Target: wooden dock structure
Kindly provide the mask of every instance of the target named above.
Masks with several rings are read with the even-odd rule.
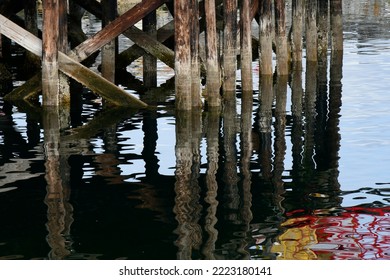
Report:
[[[190,110],[204,106],[219,107],[226,102],[235,102],[237,83],[236,70],[241,69],[241,87],[244,94],[251,96],[253,92],[252,65],[254,57],[259,57],[259,76],[268,75],[288,76],[292,67],[299,67],[305,53],[307,61],[320,62],[330,51],[342,51],[343,45],[342,20],[342,0],[133,0],[129,1],[115,0],[24,0],[18,1],[0,0],[0,62],[6,59],[8,39],[24,48],[31,61],[40,61],[35,76],[5,96],[6,100],[25,100],[42,93],[42,106],[59,106],[64,110],[70,107],[69,79],[74,79],[100,96],[112,105],[139,108],[146,108],[150,105],[115,84],[115,73],[118,68],[123,69],[136,58],[143,56],[144,70],[143,84],[147,87],[156,87],[156,66],[158,59],[175,70],[175,105],[177,110]],[[75,34],[84,10],[102,20],[102,29],[91,37],[80,40],[86,34]],[[101,73],[96,73],[82,63],[99,51],[102,55]],[[163,6],[170,11],[173,21],[157,29],[157,10]],[[118,35],[129,37],[135,45],[122,53],[118,52]],[[117,9],[123,2],[134,4],[126,12],[119,14]],[[38,1],[41,6],[42,26],[38,29]],[[134,25],[142,20],[142,30]],[[287,15],[287,2],[290,6],[291,14]],[[203,45],[205,53],[203,58],[200,49]],[[202,80],[207,82],[202,92]],[[254,26],[259,30],[255,35]],[[291,23],[287,27],[287,18]]]

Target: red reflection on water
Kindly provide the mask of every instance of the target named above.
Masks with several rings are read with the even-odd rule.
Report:
[[[336,216],[324,216],[306,215],[295,218],[288,219],[283,225],[288,228],[285,233],[280,236],[281,245],[283,243],[285,248],[281,254],[284,258],[293,259],[303,254],[298,254],[299,251],[305,250],[305,256],[310,256],[314,259],[335,259],[333,260],[354,259],[365,260],[390,259],[390,207],[376,208],[354,207],[344,208],[344,212],[340,213]],[[295,248],[287,248],[284,236],[290,236],[290,241],[292,235],[287,233],[299,230],[309,232],[312,238],[296,242]],[[285,253],[293,251],[296,253],[288,255]],[[293,212],[299,213],[298,210]]]

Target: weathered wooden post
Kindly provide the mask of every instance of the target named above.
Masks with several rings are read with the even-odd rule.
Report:
[[[273,30],[272,17],[272,0],[262,0],[260,4],[259,19],[259,36],[260,40],[259,47],[259,51],[260,75],[273,75],[272,58],[272,34]]]
[[[199,34],[200,30],[199,23],[199,5],[198,0],[190,0],[190,31],[191,35],[190,39],[191,53],[191,89],[192,107],[197,108],[201,108],[202,106],[201,98],[200,77],[200,67],[199,44]]]
[[[191,93],[191,53],[190,40],[189,1],[187,0],[174,0],[175,36],[175,80],[176,108],[180,110],[190,110],[192,106]]]
[[[215,0],[205,0],[205,8],[206,30],[206,53],[207,75],[206,80],[207,102],[208,107],[217,107],[221,105],[220,89],[221,85],[221,78],[219,66],[218,43],[218,38],[216,26],[216,13]]]
[[[330,17],[331,33],[331,37],[332,51],[342,51],[343,49],[343,29],[342,8],[342,0],[330,0]]]
[[[157,87],[157,58],[150,54],[145,54],[143,57],[143,82],[145,87],[148,88]],[[157,14],[155,10],[144,17],[142,23],[142,27],[143,31],[153,38],[157,38]],[[147,1],[149,0],[142,0]]]
[[[101,63],[102,68],[101,69],[102,76],[111,82],[115,82],[115,65],[117,49],[117,39],[114,39],[102,47],[101,53],[102,57]],[[102,14],[102,27],[104,27],[114,20],[117,15],[117,0],[101,0]]]
[[[308,61],[317,61],[317,46],[318,48],[317,38],[318,34],[317,33],[317,0],[307,0],[306,3],[306,57]]]
[[[42,85],[43,105],[50,106],[59,106],[59,76],[58,53],[59,27],[59,4],[57,0],[43,0],[43,23],[42,30],[43,34],[42,55]]]
[[[318,32],[318,58],[320,63],[323,63],[326,58],[327,60],[327,55],[329,40],[328,41],[329,31],[329,1],[327,0],[318,0],[318,14],[317,18]]]
[[[224,25],[223,36],[223,57],[222,64],[223,74],[222,72],[223,80],[223,89],[224,99],[229,102],[235,100],[236,86],[237,53],[237,28],[238,24],[237,21],[238,11],[237,0],[224,0],[223,3]]]
[[[287,44],[286,29],[285,0],[275,0],[275,38],[276,44],[277,66],[277,75],[288,75],[288,61]]]
[[[302,61],[302,57],[303,41],[302,39],[303,35],[303,24],[304,4],[304,0],[293,0],[292,5],[292,21],[291,44],[291,57],[293,65],[293,68],[296,68],[298,64],[298,66],[302,67],[302,63],[296,63]]]
[[[252,44],[251,23],[252,21],[250,0],[241,0],[241,6],[240,13],[241,33],[240,31],[241,38],[240,43],[241,41],[241,76],[242,90],[243,94],[248,95],[246,94],[252,95],[253,88],[252,65]]]
[[[38,26],[37,1],[35,0],[26,0],[24,4],[25,29],[31,33],[36,36],[38,36]],[[26,63],[25,61],[26,70],[28,71],[40,69],[41,65],[41,62],[39,57],[35,55],[28,51],[26,53]]]
[[[67,75],[61,72],[59,72],[58,88],[59,92],[59,106],[61,107],[60,114],[60,119],[61,129],[68,128],[70,119],[70,104],[71,106],[70,86],[69,79]],[[68,0],[58,0],[58,22],[59,26],[58,45],[58,51],[65,53],[69,52],[68,41]]]

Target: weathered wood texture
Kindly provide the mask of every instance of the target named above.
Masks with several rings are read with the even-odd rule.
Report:
[[[277,68],[277,75],[288,75],[288,56],[287,48],[286,25],[286,18],[285,11],[286,9],[285,0],[275,0],[275,36],[276,46]]]
[[[324,60],[327,58],[327,54],[329,41],[328,39],[329,35],[329,1],[327,0],[317,0],[318,2],[318,17],[317,15],[318,21],[318,59],[320,60]]]
[[[252,41],[251,26],[252,18],[250,8],[250,0],[241,0],[240,14],[241,24],[240,28],[241,32],[240,31],[241,39],[241,78],[242,88],[243,94],[248,95],[252,95],[253,88],[252,61]]]
[[[205,0],[205,7],[206,29],[206,53],[207,75],[206,80],[207,102],[208,106],[213,107],[217,107],[221,105],[220,89],[221,83],[221,79],[219,62],[218,47],[218,37],[216,23],[216,13],[215,0]]]
[[[69,56],[79,61],[82,61],[98,50],[103,46],[121,34],[132,26],[152,11],[156,9],[162,5],[167,0],[155,0],[149,1],[142,2],[136,5],[125,13],[111,22],[104,28],[89,39],[85,41],[70,52]]]
[[[97,74],[61,52],[58,52],[59,69],[76,80],[115,104],[119,106],[142,107],[148,107],[145,103],[106,80]],[[41,40],[6,18],[0,14],[0,33],[1,33],[15,41],[15,42],[40,57],[42,53],[42,42]]]
[[[175,77],[176,108],[180,110],[189,110],[192,108],[191,91],[191,55],[190,42],[189,1],[187,0],[177,0],[174,2],[175,20]]]
[[[58,1],[54,0],[43,0],[43,6],[45,7],[43,10],[42,43],[42,90],[43,100],[42,98],[43,105],[58,106],[59,104],[59,80],[58,53],[59,27],[59,22],[58,18],[59,12]]]
[[[259,47],[259,51],[260,75],[273,75],[272,56],[272,33],[273,29],[272,18],[272,0],[264,0],[260,2],[259,21],[259,36],[260,40]]]
[[[156,57],[146,52],[143,57],[143,82],[146,88],[157,87],[157,61]],[[145,33],[152,38],[156,40],[157,38],[157,16],[156,11],[153,11],[143,19],[142,24],[142,28]]]
[[[298,64],[295,62],[298,62],[302,61],[303,39],[302,40],[303,30],[303,26],[304,4],[304,0],[293,0],[292,3],[292,22],[291,45],[291,58],[293,63],[293,67]]]
[[[191,91],[192,107],[201,108],[202,104],[201,100],[200,75],[201,74],[200,67],[199,44],[200,41],[199,36],[200,31],[199,20],[199,5],[198,0],[190,0],[190,32],[191,62]]]
[[[317,61],[317,53],[318,41],[317,36],[318,38],[317,29],[317,0],[307,0],[306,3],[306,54],[307,60],[312,61]]]
[[[335,51],[339,51],[343,50],[343,29],[342,8],[342,1],[340,0],[330,0],[330,16],[331,32],[331,36],[332,50]]]
[[[115,65],[117,49],[117,39],[113,39],[104,46],[102,48],[102,53],[101,51],[102,58],[101,65],[102,63],[102,68],[101,72],[103,77],[110,81],[114,83],[115,81]],[[106,26],[116,18],[117,12],[117,0],[102,0],[101,3],[103,17],[102,20],[102,29]]]
[[[236,91],[236,80],[237,58],[237,29],[238,25],[237,20],[238,13],[237,12],[238,8],[237,4],[237,0],[224,0],[223,3],[224,25],[223,32],[223,52],[222,69],[223,83],[222,85],[223,89],[224,99],[230,102],[234,100]]]

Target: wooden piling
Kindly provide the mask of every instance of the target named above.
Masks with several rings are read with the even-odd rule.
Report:
[[[191,38],[190,36],[191,56],[191,91],[192,107],[197,108],[201,108],[202,106],[201,98],[200,77],[200,68],[199,45],[199,34],[200,30],[199,23],[199,5],[198,0],[190,0],[190,30]]]
[[[240,62],[241,68],[241,78],[242,90],[243,94],[248,95],[252,95],[253,88],[252,61],[252,44],[251,23],[252,21],[250,0],[241,0],[240,19],[241,24],[240,28],[241,32],[240,31],[241,38],[240,43],[241,41],[241,64]]]
[[[317,0],[306,0],[306,56],[307,60],[312,61],[317,61],[317,6]]]
[[[302,61],[303,39],[302,40],[303,32],[303,26],[304,4],[304,0],[292,0],[292,21],[291,44],[291,57],[293,64],[293,69],[298,62]],[[297,64],[300,65],[302,64]]]
[[[318,24],[317,22],[318,28],[318,58],[321,64],[326,58],[327,60],[327,55],[329,40],[328,41],[329,33],[329,1],[327,0],[318,0],[318,9],[317,18]]]
[[[68,0],[58,0],[58,19],[59,25],[58,50],[66,54],[69,50],[68,43]],[[60,112],[66,114],[62,116],[64,117],[62,124],[63,123],[67,123],[65,120],[69,118],[70,110],[70,88],[69,79],[64,73],[60,72],[59,75],[59,105],[64,109]]]
[[[101,66],[102,66],[101,70],[102,76],[111,82],[115,83],[115,65],[117,49],[117,39],[113,39],[102,47],[101,56],[102,54],[101,62]],[[101,0],[102,13],[103,17],[102,18],[102,26],[103,28],[115,19],[117,15],[117,0]]]
[[[223,3],[224,25],[223,34],[223,58],[222,63],[223,89],[224,99],[230,101],[228,102],[235,100],[236,86],[237,53],[237,15],[238,17],[237,8],[237,0],[224,0]]]
[[[43,97],[42,101],[44,106],[59,106],[59,77],[58,54],[58,45],[57,43],[59,39],[59,12],[58,1],[54,0],[43,0],[43,20],[42,33],[43,31],[42,40],[43,41],[42,48],[42,91]]]
[[[343,49],[343,29],[342,8],[342,0],[330,0],[330,15],[331,35],[331,39],[332,51],[342,51]]]
[[[38,36],[38,23],[37,4],[36,0],[25,0],[24,7],[25,29],[31,33],[36,36]],[[40,58],[28,51],[26,53],[26,59],[25,64],[26,68],[26,72],[34,72],[38,69],[40,69],[41,63]]]
[[[149,53],[145,53],[143,57],[143,82],[145,87],[148,88],[157,87],[157,58]],[[142,23],[142,27],[143,31],[151,37],[157,40],[157,15],[155,10],[144,17]]]
[[[277,63],[276,67],[278,75],[288,75],[288,61],[287,44],[286,29],[285,0],[275,0],[275,31],[276,51]]]
[[[260,40],[259,47],[259,51],[260,75],[273,75],[272,58],[272,33],[273,29],[272,18],[272,0],[264,0],[260,2],[259,21],[259,36]]]
[[[188,0],[177,0],[174,2],[175,20],[175,87],[176,99],[175,103],[178,110],[190,110],[192,106],[191,95],[191,52],[190,43],[189,8],[189,4]]]
[[[205,0],[205,7],[206,29],[206,52],[207,74],[206,80],[207,102],[208,107],[217,107],[221,105],[220,91],[221,81],[221,77],[219,68],[218,47],[218,36],[216,26],[216,13],[215,0]]]

